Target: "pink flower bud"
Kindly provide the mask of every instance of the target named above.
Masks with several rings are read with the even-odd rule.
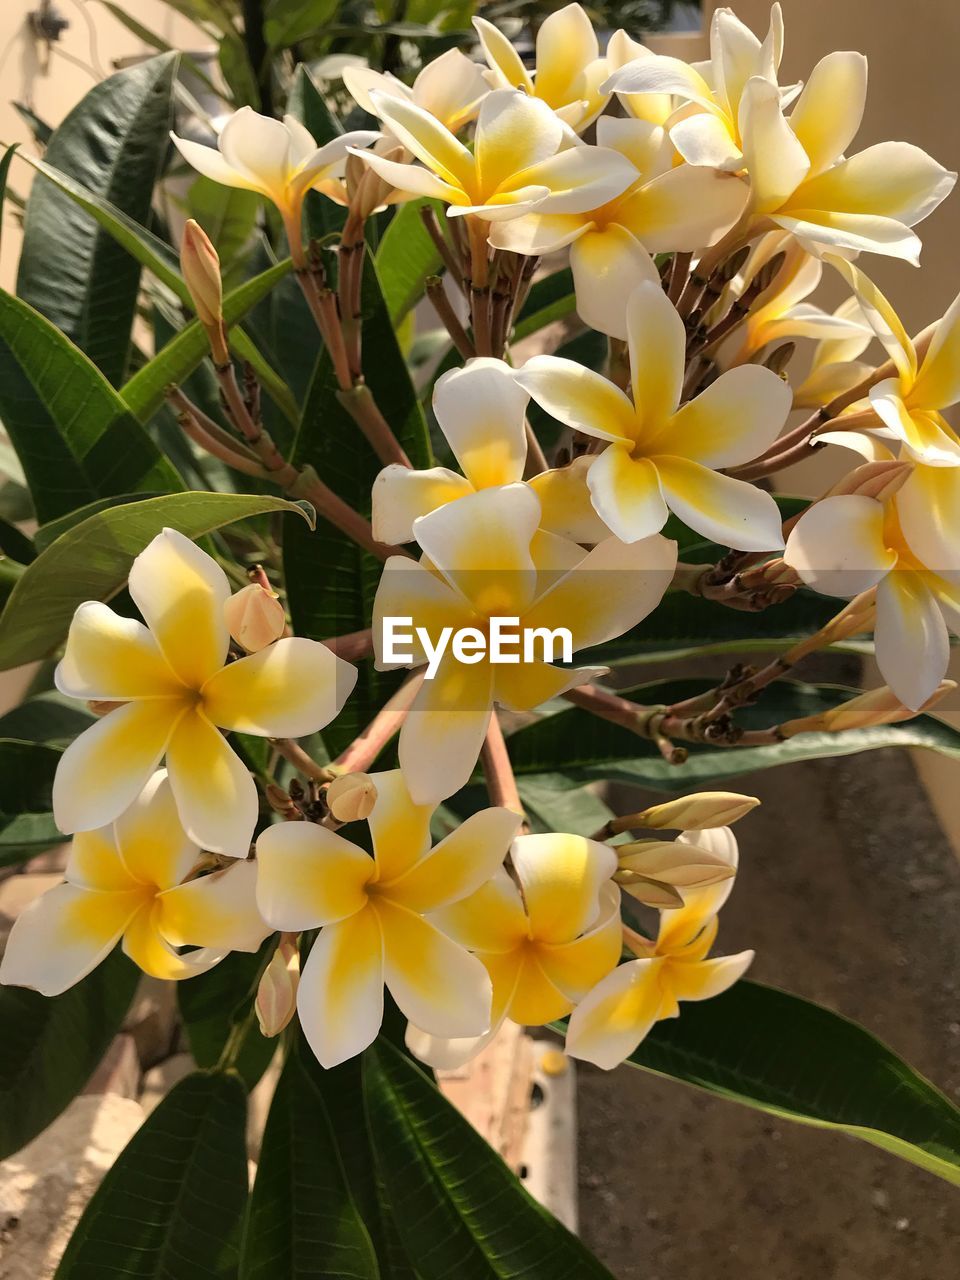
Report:
[[[329,784],[326,795],[328,806],[333,817],[339,822],[348,822],[362,820],[368,817],[372,811],[377,799],[377,787],[367,773],[356,772],[342,775]]]
[[[198,318],[208,335],[214,360],[218,364],[226,364],[229,358],[223,326],[222,301],[222,284],[219,258],[213,245],[199,224],[192,219],[187,221],[182,238],[180,260],[183,277],[195,306]]]
[[[255,1001],[255,1008],[261,1032],[266,1037],[275,1037],[288,1025],[295,1011],[300,969],[298,947],[294,935],[282,935],[280,942],[261,978]]]
[[[230,635],[247,653],[254,653],[265,648],[282,636],[286,625],[284,610],[277,596],[257,583],[252,583],[229,597],[224,606],[224,616]]]

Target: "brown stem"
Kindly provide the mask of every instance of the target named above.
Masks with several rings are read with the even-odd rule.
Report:
[[[667,295],[670,301],[676,304],[679,300],[689,276],[692,254],[688,253],[675,253],[671,263]]]
[[[428,233],[436,248],[446,269],[460,288],[464,288],[464,279],[461,265],[449,244],[438,223],[435,212],[431,206],[425,205],[419,209],[420,216]]]
[[[538,439],[529,421],[525,419],[525,432],[527,444],[527,458],[525,470],[525,475],[530,476],[539,474],[549,469],[549,463]]]
[[[448,297],[441,278],[437,276],[430,276],[425,283],[425,292],[460,355],[465,359],[475,356],[476,352],[468,335],[460,322]]]
[[[337,399],[350,415],[368,441],[382,463],[411,467],[411,462],[385,419],[366,383],[360,382],[337,392]]]
[[[309,756],[298,743],[290,739],[278,738],[272,738],[268,740],[276,752],[290,763],[298,772],[311,779],[322,782],[330,782],[337,774],[320,765]]]
[[[339,308],[348,368],[352,383],[362,378],[362,358],[361,353],[362,331],[361,293],[365,244],[364,221],[357,213],[351,212],[347,219],[341,238],[339,254]]]
[[[384,561],[395,555],[409,555],[404,549],[379,543],[374,537],[370,523],[350,506],[322,481],[312,467],[308,466],[296,474],[296,480],[286,488],[292,496],[306,499],[314,505],[320,515],[347,534],[351,539],[378,558]]]
[[[338,386],[343,390],[352,386],[352,377],[335,296],[331,290],[319,280],[316,272],[309,269],[298,269],[295,274],[303,294],[331,360]]]
[[[366,772],[383,749],[399,731],[408,712],[417,695],[424,677],[424,672],[415,672],[384,705],[364,731],[357,737],[333,763],[337,773]]]
[[[370,656],[373,652],[373,638],[371,628],[328,638],[322,643],[339,657],[349,661],[354,661]]]
[[[506,808],[523,816],[524,812],[504,736],[496,711],[492,711],[480,758],[490,800],[493,805]]]

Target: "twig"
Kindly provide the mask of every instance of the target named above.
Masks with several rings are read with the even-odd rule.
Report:
[[[431,276],[425,281],[425,292],[438,315],[458,352],[465,360],[477,355],[468,335],[459,320],[447,295],[441,277]]]
[[[436,248],[446,269],[460,289],[464,289],[464,277],[461,265],[451,248],[439,225],[433,208],[429,205],[424,205],[419,210],[420,216],[428,233]]]
[[[424,672],[415,672],[384,705],[367,727],[337,758],[333,763],[336,773],[364,772],[372,765],[383,749],[399,731],[408,712],[417,695],[424,677]]]
[[[279,738],[270,738],[269,742],[275,751],[286,760],[299,772],[305,776],[319,782],[330,782],[338,775],[334,772],[314,761],[299,744],[291,739]]]
[[[493,805],[506,808],[523,816],[524,812],[503,732],[495,709],[491,714],[486,735],[480,754],[480,759],[490,800]]]
[[[367,628],[362,630],[326,639],[323,643],[334,653],[345,660],[352,661],[369,656],[373,651],[373,638],[371,629]]]

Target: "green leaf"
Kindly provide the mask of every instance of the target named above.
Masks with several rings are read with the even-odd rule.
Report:
[[[217,1065],[233,1029],[245,1025],[245,1033],[232,1066],[251,1091],[267,1068],[277,1049],[277,1040],[262,1036],[256,1018],[250,1016],[260,974],[275,940],[270,938],[256,953],[232,952],[211,970],[177,986],[178,1003],[192,1054],[199,1068],[212,1068]]]
[[[160,52],[170,51],[171,46],[168,42],[132,17],[125,9],[109,0],[100,0],[101,5],[108,10],[115,19],[140,41],[148,47]]]
[[[287,110],[306,127],[320,147],[342,134],[343,130],[339,121],[328,106],[319,87],[305,64],[301,63],[297,68],[288,99]],[[340,231],[345,221],[345,210],[320,192],[308,192],[304,208],[304,225],[308,239],[321,239],[330,233]],[[334,268],[334,260],[327,258],[329,268]]]
[[[633,1065],[765,1112],[806,1125],[846,1133],[877,1146],[960,1186],[960,1109],[879,1040],[852,1021],[807,1000],[761,984],[742,980],[726,993],[708,1001],[684,1004],[679,1018],[660,1021],[628,1061]]]
[[[424,226],[419,210],[426,206],[439,207],[437,202],[419,200],[409,202],[399,207],[383,236],[376,255],[377,269],[390,315],[395,326],[399,325],[423,295],[426,278],[437,271],[441,265],[440,255]]]
[[[326,1102],[301,1064],[301,1053],[310,1054],[301,1039],[289,1056],[270,1107],[242,1245],[240,1280],[345,1280],[379,1280],[381,1272],[370,1236],[348,1185]]]
[[[296,634],[321,639],[370,626],[372,603],[383,565],[327,522],[321,521],[316,535],[307,540],[295,526],[289,529],[284,545],[284,563],[288,601]],[[322,358],[305,404],[293,459],[298,466],[310,465],[352,507],[369,517],[371,485],[382,466],[356,424],[337,400],[337,384],[326,356]],[[424,418],[385,305],[374,265],[368,256],[365,264],[362,301],[366,381],[415,467],[430,466],[429,445]],[[323,734],[331,755],[336,755],[362,729],[399,681],[396,673],[376,673],[368,662],[361,666],[357,687],[340,716]]]
[[[18,739],[20,744],[28,743],[64,747],[95,721],[95,717],[81,705],[55,691],[49,691],[26,699],[0,718],[0,739]],[[51,810],[49,789],[41,792],[43,803],[33,806],[37,813],[47,813]],[[39,780],[36,762],[28,761],[31,778]],[[48,770],[55,768],[56,760],[50,759],[47,763]],[[0,797],[5,791],[0,777]],[[0,810],[4,809],[5,802],[0,798]],[[12,787],[7,794],[16,794]],[[21,784],[13,783],[14,788]]]
[[[186,200],[190,216],[198,222],[215,247],[225,274],[247,246],[254,231],[261,200],[256,192],[224,186],[201,174],[192,183]]]
[[[162,404],[167,386],[181,384],[201,363],[209,353],[209,344],[204,328],[195,320],[187,325],[150,360],[121,388],[120,394],[131,411],[141,423],[147,422]],[[261,301],[291,271],[292,263],[287,259],[263,272],[224,296],[223,313],[227,326],[233,325]]]
[[[337,0],[266,0],[265,10],[264,35],[271,50],[282,50],[318,32],[338,8]]]
[[[189,291],[179,273],[176,255],[169,245],[104,199],[37,158],[17,153],[81,208],[86,210],[135,260],[148,269],[186,305],[192,309]],[[299,409],[282,380],[264,359],[256,346],[238,325],[230,333],[230,344],[236,355],[252,365],[261,383],[287,418],[295,425],[299,420]]]
[[[247,1197],[247,1160],[245,1146],[246,1094],[236,1076],[197,1073],[180,1082],[151,1114],[110,1169],[78,1223],[55,1276],[57,1280],[80,1280],[117,1274],[139,1280],[234,1280],[237,1273],[237,1240]]]
[[[97,498],[141,490],[170,492],[182,488],[180,479],[97,367],[46,318],[18,298],[0,292],[0,416],[17,452],[28,481],[39,519],[44,523]]]
[[[921,747],[960,760],[960,732],[930,714],[897,724],[858,729],[839,734],[805,733],[772,746],[722,747],[684,742],[691,755],[681,767],[666,763],[652,744],[620,726],[609,723],[580,708],[570,707],[538,720],[508,736],[511,757],[517,776],[553,774],[580,784],[598,780],[615,780],[666,791],[708,786],[758,769],[804,760],[837,757],[885,747]],[[736,712],[736,721],[745,728],[761,728],[824,711],[857,696],[863,690],[833,685],[815,685],[779,680],[765,691],[755,706]],[[711,689],[716,681],[694,678],[643,685],[620,694],[643,705],[668,705]]]
[[[26,565],[36,558],[37,550],[32,540],[28,537],[14,524],[0,517],[0,552],[18,564]]]
[[[609,1273],[568,1230],[533,1200],[486,1142],[409,1059],[382,1038],[364,1054],[363,1085],[375,1155],[400,1235],[424,1280],[540,1280],[547,1275],[553,1280],[611,1280]]]
[[[49,998],[23,988],[0,985],[0,1025],[3,1029],[3,1052],[0,1056],[0,1159],[4,1159],[27,1144],[53,1121],[85,1085],[119,1029],[128,1010],[140,973],[117,948],[97,969],[61,996]]]
[[[119,383],[125,371],[140,279],[140,266],[64,194],[44,183],[36,184],[28,201],[16,292],[49,319],[92,359],[111,383]],[[90,90],[55,131],[46,152],[46,162],[105,198],[138,223],[149,217],[153,189],[166,155],[171,117],[171,93],[178,60],[176,53],[167,53],[117,72]]]
[[[537,281],[532,286],[515,325],[514,341],[518,341],[550,323],[572,314],[575,309],[572,272],[566,267]]]
[[[25,103],[15,101],[11,104],[17,113],[30,130],[35,141],[42,147],[46,147],[53,134],[53,128],[44,120],[40,117]]]
[[[61,753],[52,747],[10,737],[0,738],[0,866],[18,863],[61,842],[63,838],[53,819],[51,794],[54,775]]]
[[[14,144],[6,150],[0,161],[0,231],[2,233],[4,208],[10,166],[19,144]]]
[[[194,539],[237,520],[268,513],[293,511],[309,523],[311,518],[302,506],[277,497],[233,494],[187,493],[158,497],[106,509],[88,517],[60,537],[23,572],[0,618],[0,671],[49,654],[63,641],[75,608],[86,600],[107,600],[123,586],[134,558],[167,525]]]

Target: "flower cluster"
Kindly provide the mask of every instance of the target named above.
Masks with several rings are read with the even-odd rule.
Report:
[[[868,252],[918,260],[917,224],[949,194],[956,177],[913,145],[889,141],[849,155],[864,107],[867,63],[858,53],[830,53],[800,86],[778,83],[784,33],[778,4],[762,42],[727,9],[716,12],[707,64],[653,55],[620,30],[603,53],[584,10],[571,3],[540,26],[532,71],[491,23],[475,20],[483,63],[451,50],[423,69],[413,84],[350,67],[344,84],[375,125],[318,147],[301,124],[238,111],[213,149],[175,138],[184,159],[211,179],[258,192],[279,209],[302,288],[329,350],[342,401],[385,464],[373,485],[370,526],[315,476],[283,460],[238,391],[228,362],[217,260],[191,225],[185,267],[239,443],[173,393],[192,437],[245,473],[283,485],[383,560],[369,637],[293,638],[279,600],[261,581],[233,594],[218,560],[172,529],[159,534],[133,561],[128,588],[142,622],[94,601],[77,609],[55,681],[61,693],[88,702],[100,718],[63,753],[53,790],[56,822],[75,838],[65,880],[16,922],[0,977],[55,995],[88,973],[117,942],[146,973],[179,980],[204,971],[232,949],[257,950],[271,934],[256,1008],[265,1034],[278,1034],[294,1012],[320,1063],[330,1067],[366,1049],[380,1030],[386,989],[407,1020],[410,1047],[432,1065],[457,1065],[479,1050],[506,1020],[540,1026],[568,1017],[567,1052],[608,1069],[629,1056],[657,1021],[725,990],[744,973],[754,953],[709,958],[739,861],[731,824],[756,802],[708,792],[613,820],[599,833],[530,832],[510,766],[499,711],[524,716],[560,696],[638,732],[675,764],[685,756],[676,741],[773,743],[806,731],[832,733],[905,718],[944,693],[949,631],[960,634],[959,439],[942,414],[960,399],[960,303],[915,339],[858,263]],[[686,590],[741,610],[774,606],[802,585],[850,601],[828,625],[759,672],[733,674],[713,692],[671,707],[642,708],[595,684],[607,670],[528,654],[497,664],[484,644],[502,618],[539,637],[566,629],[572,653],[584,653],[639,628],[670,590]],[[358,302],[364,223],[378,208],[426,196],[445,205],[444,226],[423,210],[447,274],[426,289],[464,362],[436,379],[432,409],[454,466],[411,467],[362,376]],[[821,715],[743,734],[731,715],[811,651],[871,630],[887,686]],[[541,255],[568,256],[580,319],[608,340],[604,372],[552,353],[520,360],[511,338]],[[415,671],[367,732],[332,765],[318,764],[296,743],[336,718],[358,678],[344,653]],[[788,525],[763,480],[826,444],[853,451],[858,465]],[[302,241],[304,200],[315,190],[347,206],[336,296]],[[480,759],[493,803],[457,824],[447,802],[470,783]],[[535,408],[568,431],[550,464],[527,418]],[[850,297],[832,313],[808,301],[825,271],[844,281]],[[810,373],[792,388],[783,371],[800,339],[816,339]],[[407,621],[414,647],[401,664],[384,643],[388,618]],[[269,738],[272,762],[256,787],[245,736]],[[715,565],[679,562],[679,536],[718,549]],[[396,732],[398,767],[367,772]],[[642,934],[635,902],[660,913],[657,929]],[[888,358],[876,368],[859,358],[876,338]],[[281,759],[308,781],[282,787]]]

